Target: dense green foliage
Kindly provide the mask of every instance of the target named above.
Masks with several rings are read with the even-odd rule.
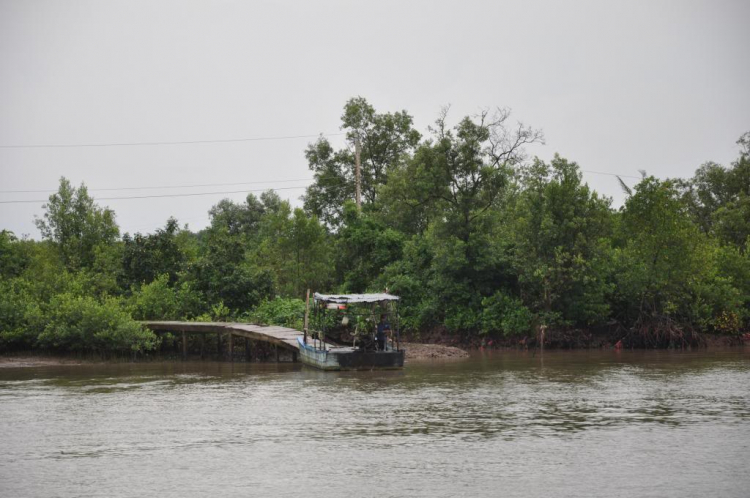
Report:
[[[138,353],[157,347],[158,339],[136,322],[149,319],[202,320],[246,320],[300,327],[305,290],[356,292],[388,290],[402,296],[402,325],[413,333],[436,332],[464,337],[534,337],[540,326],[575,337],[606,328],[633,345],[662,346],[684,344],[705,333],[742,334],[750,329],[750,133],[741,137],[739,158],[729,166],[706,163],[688,180],[647,177],[627,190],[625,205],[617,209],[583,182],[579,165],[556,155],[549,163],[525,157],[524,146],[543,140],[540,131],[511,122],[507,109],[464,118],[451,127],[445,110],[425,138],[413,128],[413,118],[405,111],[381,114],[361,97],[347,102],[341,120],[348,144],[338,151],[324,137],[307,147],[306,156],[316,179],[304,196],[304,209],[294,208],[271,191],[238,203],[223,199],[210,209],[211,226],[195,234],[171,218],[153,234],[120,234],[113,211],[97,206],[83,185],[75,189],[64,177],[37,224],[44,240],[20,240],[7,231],[0,232],[0,347],[7,349],[41,348],[52,351]],[[362,210],[354,206],[354,141],[362,145]]]
[[[303,327],[303,320],[305,309],[305,301],[295,298],[277,298],[270,300],[266,300],[262,302],[250,313],[243,317],[254,323],[266,325],[277,325],[289,327],[301,330]]]

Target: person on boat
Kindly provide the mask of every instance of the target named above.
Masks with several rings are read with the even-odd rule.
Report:
[[[386,320],[386,315],[382,314],[380,318],[380,322],[378,323],[377,328],[376,337],[378,350],[385,351],[386,345],[387,333],[391,331],[390,324]]]

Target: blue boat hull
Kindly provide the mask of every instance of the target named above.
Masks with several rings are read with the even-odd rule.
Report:
[[[304,364],[324,370],[358,370],[403,368],[405,351],[399,350],[364,352],[355,348],[335,347],[324,350],[316,348],[309,344],[305,344],[300,337],[298,340],[300,349],[299,359]]]

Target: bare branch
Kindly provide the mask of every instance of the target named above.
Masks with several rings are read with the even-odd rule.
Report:
[[[624,182],[620,176],[616,176],[620,185],[623,190],[628,196],[632,196],[633,193],[631,188]]]

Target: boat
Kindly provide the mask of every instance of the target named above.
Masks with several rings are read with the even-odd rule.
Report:
[[[368,294],[323,294],[315,293],[312,302],[313,312],[310,316],[310,300],[308,295],[305,317],[304,336],[298,339],[299,347],[299,359],[303,364],[324,370],[361,370],[402,368],[404,364],[405,350],[400,347],[397,304],[400,297],[388,293]],[[353,328],[352,346],[333,343],[328,334],[334,328]],[[379,324],[382,331],[380,343],[375,339]]]

